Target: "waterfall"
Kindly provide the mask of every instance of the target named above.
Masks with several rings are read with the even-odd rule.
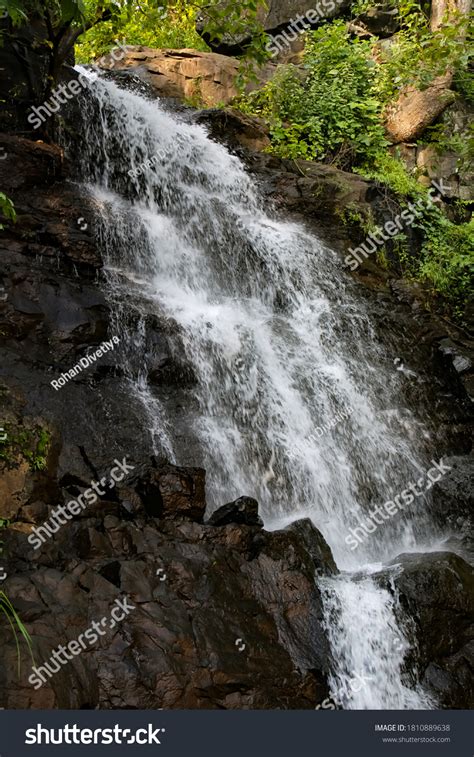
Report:
[[[402,552],[426,549],[436,537],[427,512],[426,499],[423,495],[381,525],[354,550],[347,539],[373,507],[393,498],[430,467],[421,448],[429,441],[429,431],[408,407],[403,395],[403,377],[394,366],[394,357],[380,342],[359,290],[343,271],[340,256],[301,224],[282,219],[262,202],[256,182],[247,174],[238,158],[208,138],[205,128],[163,107],[160,102],[126,90],[107,79],[98,79],[84,105],[81,132],[81,154],[73,156],[102,219],[96,232],[106,263],[107,288],[117,335],[121,337],[123,369],[133,396],[144,405],[155,452],[180,464],[201,464],[206,468],[209,510],[244,495],[257,498],[266,529],[276,529],[304,516],[312,519],[331,547],[342,575],[322,581],[326,625],[334,659],[330,691],[348,708],[421,708],[434,706],[413,676],[408,679],[403,663],[410,644],[409,619],[405,622],[393,596],[371,579],[374,563],[381,565]],[[163,347],[150,337],[149,323],[158,323],[174,363],[184,375],[177,403],[166,386],[152,380],[152,366]],[[368,680],[357,694],[348,694],[345,680],[364,671]]]

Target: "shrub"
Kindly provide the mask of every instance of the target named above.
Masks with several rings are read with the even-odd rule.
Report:
[[[346,167],[387,145],[381,123],[381,103],[376,99],[374,88],[376,65],[370,58],[370,43],[350,39],[344,22],[336,21],[308,34],[304,57],[304,71],[290,65],[279,67],[276,75],[266,86],[242,99],[239,106],[246,111],[263,116],[269,125],[273,152],[283,157],[327,160]]]
[[[462,321],[464,310],[474,290],[474,219],[467,223],[455,225],[439,212],[430,221],[423,224],[424,238],[418,270],[417,277],[428,283],[434,293],[439,293],[447,302],[456,320]]]

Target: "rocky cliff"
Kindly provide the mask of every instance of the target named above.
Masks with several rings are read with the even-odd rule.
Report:
[[[330,660],[321,614],[320,576],[336,571],[330,551],[316,528],[307,521],[271,534],[262,529],[253,501],[239,500],[205,520],[205,471],[175,466],[153,455],[141,406],[132,400],[111,352],[56,390],[51,383],[114,337],[103,289],[101,252],[91,232],[97,210],[77,189],[59,146],[3,133],[0,185],[14,201],[18,219],[2,232],[1,372],[2,422],[5,433],[1,444],[2,498],[0,517],[11,522],[3,534],[2,564],[8,577],[1,583],[33,638],[34,664],[22,642],[22,668],[18,674],[16,644],[6,617],[0,618],[4,654],[0,674],[0,706],[16,708],[63,707],[105,707],[314,708],[328,695],[327,678]],[[436,491],[435,506],[441,517],[466,522],[466,493],[458,483],[466,479],[472,411],[466,392],[473,368],[459,334],[427,315],[400,281],[365,270],[359,282],[381,333],[387,323],[397,336],[396,354],[420,372],[446,422],[436,433],[440,452],[457,454],[455,473]],[[421,672],[447,707],[469,707],[469,693],[464,684],[470,668],[468,595],[472,578],[462,558],[419,556],[399,587],[417,618]],[[350,230],[340,224],[340,208],[351,203],[378,205],[375,186],[327,166],[280,161],[242,147],[242,135],[258,127],[219,112],[195,117],[206,121],[215,138],[228,140],[259,179],[263,193],[284,213],[314,225],[336,245],[347,245]],[[40,670],[56,651],[108,617],[113,603],[125,598],[133,608],[119,624],[109,625],[85,653],[71,659],[50,679],[43,669],[44,684],[36,688],[27,682],[33,666]],[[112,466],[125,458],[133,468],[124,481],[106,490],[94,505],[89,504],[36,549],[29,538],[61,506],[78,499],[94,483],[108,478]],[[407,390],[414,403],[422,388],[415,384]],[[436,610],[448,606],[449,627]],[[436,597],[429,581],[436,572]],[[173,391],[173,371],[165,378]],[[164,337],[157,326],[157,343]],[[433,634],[424,640],[427,627]]]

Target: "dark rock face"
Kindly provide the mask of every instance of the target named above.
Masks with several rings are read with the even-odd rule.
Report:
[[[262,192],[270,199],[277,208],[318,222],[318,231],[328,229],[333,231],[334,236],[338,233],[347,240],[347,230],[341,222],[334,223],[347,204],[363,213],[369,209],[371,200],[376,194],[373,184],[354,174],[346,172],[329,165],[300,160],[296,161],[278,158],[270,155],[247,151],[242,151],[241,155],[248,167],[260,180]]]
[[[291,524],[284,530],[296,534],[305,546],[314,562],[317,572],[322,575],[335,575],[338,571],[330,548],[320,532],[309,519],[302,519]]]
[[[252,150],[261,150],[271,145],[267,130],[262,121],[256,118],[245,115],[231,108],[224,109],[210,109],[199,112],[195,120],[199,123],[203,123],[207,126],[209,135],[217,141],[223,141],[232,148],[239,147],[248,148]]]
[[[377,5],[360,14],[350,25],[350,30],[354,32],[359,36],[369,38],[375,36],[382,38],[390,37],[398,31],[399,27],[398,9],[389,6]]]
[[[400,555],[393,562],[403,569],[392,579],[399,594],[401,604],[415,621],[418,656],[417,663],[421,672],[424,685],[432,690],[441,707],[458,708],[471,708],[474,704],[474,692],[472,670],[474,643],[474,571],[461,557],[450,553]],[[380,580],[390,589],[391,575],[381,575]]]
[[[468,342],[460,342],[451,338],[445,338],[440,341],[438,350],[440,360],[446,367],[459,381],[463,385],[470,399],[474,404],[474,344],[472,341]]]
[[[197,521],[202,521],[206,509],[205,494],[205,470],[196,468],[188,469],[164,465],[155,469],[151,469],[141,476],[137,484],[137,489],[146,511],[150,516],[165,517],[185,516]]]
[[[218,526],[224,526],[232,523],[263,527],[263,522],[258,513],[258,503],[255,499],[248,497],[240,497],[235,501],[219,508],[212,514],[207,522],[209,525]]]
[[[457,456],[451,458],[447,458],[445,462],[452,469],[440,481],[434,484],[432,492],[432,509],[433,517],[440,526],[449,529],[463,537],[466,548],[474,552],[473,537],[473,525],[472,520],[474,508],[474,492],[473,488],[474,476],[474,456]]]
[[[326,679],[328,653],[313,554],[293,532],[263,532],[256,503],[245,501],[230,506],[234,515],[218,527],[202,523],[206,505],[204,470],[173,466],[153,458],[147,426],[141,407],[132,399],[120,374],[118,354],[110,353],[57,391],[49,383],[105,339],[111,338],[109,309],[100,284],[102,263],[90,233],[95,211],[65,179],[61,150],[47,145],[1,136],[8,157],[0,162],[2,186],[15,202],[19,222],[7,226],[1,238],[3,300],[1,315],[2,420],[15,435],[37,425],[50,435],[44,469],[37,470],[22,456],[1,461],[1,516],[11,518],[11,528],[1,534],[6,546],[1,559],[9,576],[2,584],[33,638],[35,665],[46,682],[35,690],[39,679],[28,682],[32,666],[25,645],[22,650],[22,671],[18,679],[16,646],[6,618],[1,615],[2,661],[0,668],[0,706],[9,708],[76,707],[311,708],[328,694]],[[75,500],[125,456],[134,467],[125,480],[78,513],[35,550],[27,539],[33,529],[43,526],[58,506]],[[76,640],[103,617],[108,631],[51,677],[46,667],[54,650]],[[158,326],[149,321],[150,341],[158,349],[156,367],[159,378],[168,359]],[[109,624],[112,605],[123,597],[134,609],[112,628]],[[173,370],[163,379],[174,385]]]
[[[90,233],[88,221],[95,212],[85,199],[78,198],[78,188],[62,180],[64,168],[62,150],[57,147],[6,134],[0,134],[0,145],[2,156],[0,163],[0,180],[4,193],[14,198],[18,221],[18,225],[11,225],[2,234],[3,257],[18,254],[29,256],[32,260],[51,259],[66,273],[81,270],[81,274],[93,279],[102,265]]]
[[[349,0],[334,0],[334,2],[317,3],[312,5],[305,0],[268,0],[265,7],[260,6],[258,17],[266,34],[275,37],[286,30],[292,31],[293,41],[298,38],[305,27],[301,25],[301,17],[307,24],[307,28],[314,28],[325,20],[333,18],[341,14],[351,6]],[[224,55],[240,55],[251,38],[251,30],[244,31],[239,35],[225,35],[219,39],[210,39],[205,30],[205,24],[200,19],[196,26],[197,30],[213,50]]]
[[[24,655],[21,677],[16,678],[16,646],[2,617],[3,664],[0,669],[1,705],[8,708],[122,708],[310,708],[327,695],[325,678],[328,649],[321,625],[321,602],[311,556],[294,533],[264,533],[259,526],[230,524],[219,528],[198,523],[188,510],[185,519],[177,512],[158,518],[148,514],[149,505],[142,481],[158,478],[155,471],[147,470],[118,488],[115,501],[104,499],[65,525],[35,553],[27,539],[35,503],[19,514],[7,544],[9,577],[4,586],[33,637],[36,667],[47,681],[37,690],[27,683],[32,666]],[[73,658],[51,678],[44,666],[58,646],[77,639],[96,621],[109,617],[114,601],[124,597],[133,608],[122,622],[106,627],[102,638],[83,654]],[[203,488],[202,471],[169,468],[158,477],[161,490],[164,482],[188,480],[196,492]],[[128,503],[134,498],[133,515]]]

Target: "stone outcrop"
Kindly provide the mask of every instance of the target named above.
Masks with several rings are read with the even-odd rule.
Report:
[[[0,161],[0,184],[15,202],[18,223],[8,223],[0,239],[3,270],[0,318],[2,418],[15,438],[30,439],[34,428],[48,431],[44,464],[34,465],[40,450],[23,446],[16,456],[1,459],[3,516],[12,519],[11,527],[0,534],[6,546],[1,561],[9,577],[2,584],[33,637],[36,667],[44,664],[58,647],[76,639],[95,622],[108,617],[116,599],[127,597],[134,609],[85,652],[72,659],[37,691],[28,682],[32,664],[22,643],[22,671],[18,678],[16,646],[6,618],[1,617],[0,706],[8,708],[134,708],[312,708],[327,696],[328,652],[317,576],[337,573],[331,551],[316,527],[306,519],[271,534],[262,528],[255,500],[243,498],[216,510],[207,523],[204,470],[174,465],[153,455],[142,406],[130,396],[116,356],[98,363],[56,392],[49,382],[114,333],[102,284],[102,261],[93,237],[96,208],[68,178],[60,148],[2,134],[0,140],[7,157]],[[278,159],[245,150],[245,159],[261,184],[262,192],[283,216],[287,211],[311,224],[337,226],[341,235],[347,233],[338,214],[347,204],[369,207],[377,191],[373,184],[328,166]],[[432,344],[442,336],[406,302],[397,302],[389,290],[366,295],[374,320],[398,335],[397,348],[404,357],[413,343],[433,386],[433,401],[446,402],[447,416],[457,402],[453,397],[454,376],[432,358]],[[443,701],[463,704],[459,686],[466,667],[464,587],[455,594],[444,564],[439,568],[439,592],[452,591],[447,604],[460,619],[459,637],[451,625],[445,646],[423,652],[426,678],[434,687],[432,670],[448,675]],[[115,459],[126,457],[134,467],[128,478],[63,526],[36,551],[27,540],[33,528],[43,525],[58,504],[69,502],[110,471]],[[156,382],[163,381],[177,403],[183,400],[181,379],[157,357]],[[166,354],[166,332],[157,319],[146,318],[158,356]],[[423,566],[403,592],[414,603],[422,580],[427,584],[429,572]],[[459,433],[442,430],[443,442],[458,450],[465,442]],[[424,599],[418,611],[424,625],[433,614],[434,597]],[[463,587],[468,585],[464,566],[449,562]]]
[[[354,19],[348,26],[350,32],[360,37],[369,39],[375,36],[379,38],[386,38],[390,37],[398,31],[399,27],[398,9],[389,5],[376,5],[369,8]]]
[[[329,694],[326,682],[329,657],[316,574],[332,570],[330,551],[317,530],[302,540],[295,529],[270,533],[263,531],[256,502],[245,498],[215,513],[216,525],[202,523],[206,507],[204,470],[174,466],[153,457],[140,404],[133,402],[120,376],[120,362],[115,355],[108,366],[96,364],[56,392],[50,380],[75,364],[84,352],[111,336],[108,307],[100,285],[102,262],[91,235],[96,210],[67,179],[60,149],[15,137],[0,137],[7,156],[0,164],[2,186],[14,201],[19,220],[5,229],[0,240],[3,270],[0,322],[2,366],[2,421],[7,429],[7,444],[1,446],[2,516],[10,518],[11,526],[2,532],[2,564],[8,576],[2,584],[33,639],[34,665],[40,669],[56,649],[78,639],[95,622],[109,618],[115,600],[126,597],[133,609],[123,621],[112,626],[83,653],[71,659],[50,679],[43,669],[44,685],[28,682],[34,666],[22,641],[22,668],[18,677],[16,643],[7,619],[1,613],[2,661],[0,668],[0,706],[7,708],[312,708]],[[126,456],[133,469],[127,478],[63,525],[36,550],[28,540],[33,530],[45,524],[57,506],[74,500],[109,472],[115,460]],[[34,429],[42,429],[47,439],[40,459]]]
[[[207,523],[214,526],[223,526],[231,524],[243,524],[263,527],[263,522],[258,513],[258,503],[255,499],[248,497],[241,497],[233,502],[222,506],[213,512]]]
[[[258,10],[257,17],[265,33],[275,38],[281,33],[288,32],[288,41],[282,46],[283,54],[287,46],[289,50],[298,50],[301,36],[301,31],[305,28],[301,24],[302,17],[306,22],[308,28],[314,28],[324,21],[335,17],[341,14],[350,7],[350,0],[337,0],[333,2],[310,4],[305,0],[269,0],[265,5],[260,4]],[[246,45],[252,39],[252,31],[250,27],[242,30],[239,34],[225,35],[218,39],[210,39],[205,30],[205,26],[202,20],[198,20],[196,29],[214,51],[228,55],[239,55],[243,53]],[[300,19],[300,24],[294,23]]]
[[[146,514],[149,507],[139,487],[128,482],[117,490],[113,499],[105,499],[63,527],[36,552],[28,544],[27,533],[45,514],[33,501],[18,514],[6,544],[8,575],[3,585],[32,636],[36,667],[40,669],[59,645],[75,640],[96,621],[109,617],[114,601],[126,597],[133,608],[127,618],[107,629],[103,639],[62,667],[53,677],[41,671],[47,682],[36,690],[27,682],[33,666],[25,647],[21,675],[17,678],[16,645],[4,619],[0,620],[2,627],[1,706],[9,708],[246,708],[310,708],[327,695],[325,676],[329,652],[321,624],[322,612],[313,561],[302,542],[291,532],[265,533],[259,525],[204,525],[179,512],[161,518]],[[179,481],[185,476],[197,490],[202,486],[201,473],[178,468],[174,473]],[[131,488],[135,493],[134,509],[130,510]],[[75,480],[78,487],[88,486],[88,482]]]
[[[472,490],[472,483],[474,479],[474,457],[465,455],[447,458],[445,462],[451,469],[442,479],[433,486],[431,511],[436,522],[442,528],[452,530],[453,533],[464,534],[474,554],[473,533],[474,492]]]
[[[197,115],[196,122],[205,124],[211,137],[217,141],[225,142],[230,148],[241,147],[259,151],[270,146],[270,141],[266,127],[261,119],[245,115],[232,108],[224,109],[210,109],[203,111]]]
[[[420,183],[429,185],[432,180],[443,178],[446,198],[459,199],[468,202],[474,201],[474,174],[472,163],[460,153],[453,149],[440,148],[436,143],[429,144],[401,143],[391,150],[398,153],[410,172],[415,170],[419,175]],[[469,145],[469,129],[474,117],[473,107],[465,102],[458,100],[444,111],[439,120],[439,126],[442,139],[448,140],[453,138],[463,145]]]
[[[416,139],[442,114],[445,109],[455,101],[455,94],[450,88],[452,77],[451,73],[437,77],[425,90],[420,90],[414,87],[408,87],[401,93],[399,98],[386,115],[385,126],[389,138],[393,143],[408,142]]]
[[[471,664],[474,647],[474,573],[472,567],[456,554],[439,552],[427,554],[401,555],[392,562],[400,566],[401,570],[378,578],[390,591],[390,584],[394,585],[399,595],[400,604],[414,621],[417,646],[414,663],[418,666],[423,684],[431,690],[440,707],[467,708],[474,706],[474,690]]]
[[[127,53],[120,61],[116,61],[110,56],[104,56],[101,64],[106,70],[131,69],[149,83],[160,96],[189,101],[196,105],[200,104],[211,107],[229,103],[238,93],[236,82],[239,70],[239,59],[210,52],[203,52],[191,49],[172,50],[151,48],[139,46],[129,46]],[[272,75],[274,68],[273,64],[268,64],[258,71],[259,84],[253,83],[248,86],[249,91],[266,82]]]

